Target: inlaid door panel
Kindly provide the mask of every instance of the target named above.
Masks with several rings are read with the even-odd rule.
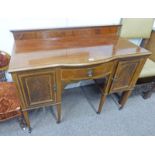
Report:
[[[42,104],[49,103],[53,103],[55,100],[55,93],[54,89],[55,85],[55,73],[53,72],[48,72],[50,73],[44,72],[38,72],[38,73],[22,75],[18,76],[20,77],[20,82],[23,90],[23,94],[26,102],[26,104],[28,108],[31,107]]]
[[[138,67],[140,60],[130,60],[128,61],[121,61],[119,62],[116,70],[115,75],[113,79],[113,81],[111,87],[110,92],[114,92],[122,89],[122,90],[126,88],[129,88],[131,84],[132,80],[133,77]]]

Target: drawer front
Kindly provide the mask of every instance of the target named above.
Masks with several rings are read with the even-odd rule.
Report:
[[[76,80],[89,79],[93,79],[102,77],[107,74],[111,72],[112,72],[113,67],[113,63],[112,62],[108,62],[108,63],[101,64],[96,66],[89,66],[81,68],[82,67],[70,68],[65,68],[61,70],[61,76],[62,80]]]
[[[32,108],[38,106],[43,106],[48,103],[48,104],[51,103],[51,104],[54,103],[55,99],[55,93],[54,89],[55,83],[55,72],[40,72],[36,73],[36,72],[34,73],[30,73],[20,74],[19,77],[21,87],[23,95],[23,96],[25,103],[25,107],[28,108]]]

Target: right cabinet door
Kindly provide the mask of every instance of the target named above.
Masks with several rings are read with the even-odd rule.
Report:
[[[138,60],[126,60],[118,62],[118,64],[113,80],[110,91],[111,93],[114,92],[122,90],[129,88],[130,88],[131,83],[133,79],[134,75],[136,72],[136,71],[138,68],[140,62],[139,58]]]

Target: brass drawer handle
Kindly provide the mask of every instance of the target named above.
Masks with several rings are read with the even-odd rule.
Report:
[[[87,73],[88,77],[92,77],[93,75],[93,70],[92,69],[88,69],[88,72]]]

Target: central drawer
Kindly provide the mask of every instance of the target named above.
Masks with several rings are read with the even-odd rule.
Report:
[[[97,65],[92,65],[84,67],[77,67],[63,68],[61,71],[61,76],[62,80],[76,80],[89,79],[93,79],[103,77],[105,75],[106,75],[111,72],[113,67],[113,63],[111,62],[106,63]]]

